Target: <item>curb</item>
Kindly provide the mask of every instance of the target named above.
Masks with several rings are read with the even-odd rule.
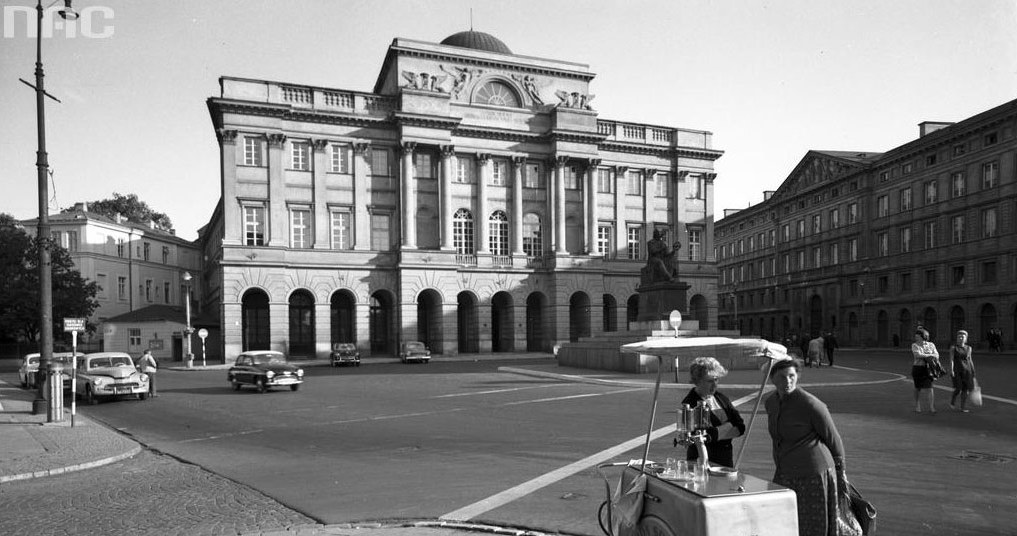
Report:
[[[56,475],[98,467],[120,461],[134,456],[140,453],[142,449],[140,446],[136,446],[126,452],[121,454],[89,462],[63,467],[43,470],[15,475],[8,475],[0,476],[0,483],[4,483]]]

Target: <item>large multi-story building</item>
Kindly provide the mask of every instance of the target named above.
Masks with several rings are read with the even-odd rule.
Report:
[[[658,228],[682,245],[682,279],[690,284],[690,313],[704,325],[716,324],[716,273],[712,257],[714,161],[723,154],[712,147],[710,132],[602,119],[591,105],[590,83],[595,76],[585,64],[513,54],[503,42],[488,34],[467,30],[436,43],[397,38],[390,46],[372,92],[365,92],[229,77],[220,78],[221,93],[207,102],[221,150],[222,198],[210,221],[199,233],[208,260],[206,304],[221,314],[226,360],[245,349],[272,348],[307,357],[327,355],[331,342],[354,342],[366,352],[392,354],[401,340],[422,340],[436,353],[543,351],[596,330],[624,330],[636,313],[636,290],[649,236]]]
[[[187,286],[191,285],[195,296],[201,293],[199,283],[202,266],[200,250],[196,244],[176,236],[172,230],[161,229],[151,222],[147,225],[128,221],[122,217],[111,218],[89,211],[86,203],[78,203],[71,210],[49,216],[51,235],[55,242],[67,250],[76,268],[85,279],[96,282],[98,287],[97,299],[99,306],[89,321],[99,326],[98,332],[80,341],[91,349],[99,349],[107,335],[105,321],[155,305],[169,306],[180,311],[179,323],[186,323],[184,316]],[[154,339],[161,358],[180,357],[182,332],[164,332]],[[122,336],[129,344],[118,344],[108,350],[140,352],[151,347],[153,338],[127,333]],[[37,232],[38,219],[21,222],[33,237]],[[194,279],[186,282],[183,274],[191,274]]]
[[[1010,343],[1017,328],[1017,147],[1017,101],[1012,101],[957,123],[921,122],[917,139],[883,153],[809,151],[776,191],[764,193],[764,202],[747,209],[727,212],[717,224],[718,267],[721,273],[721,325],[775,339],[794,332],[807,335],[834,330],[843,344],[908,345],[917,326],[926,327],[937,342],[948,342],[956,330],[966,328],[974,342],[984,342],[989,329],[999,328]]]

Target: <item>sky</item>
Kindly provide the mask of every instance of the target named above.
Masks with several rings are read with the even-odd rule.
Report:
[[[725,152],[716,163],[715,213],[761,203],[764,190],[776,190],[809,149],[883,152],[918,138],[918,122],[961,120],[1017,98],[1017,7],[1015,0],[567,0],[73,0],[82,18],[42,39],[46,91],[62,102],[45,102],[47,150],[52,173],[49,189],[51,214],[79,202],[132,193],[172,219],[178,236],[192,241],[208,221],[220,195],[219,151],[205,101],[219,93],[219,76],[236,76],[359,91],[371,91],[388,47],[396,37],[435,42],[472,26],[500,38],[516,54],[588,64],[596,76],[590,85],[599,118],[711,131],[715,148]],[[36,93],[18,79],[34,83],[36,47],[34,5],[30,0],[0,0],[4,10],[0,57],[0,211],[24,220],[38,216]],[[29,22],[17,6],[34,8]]]

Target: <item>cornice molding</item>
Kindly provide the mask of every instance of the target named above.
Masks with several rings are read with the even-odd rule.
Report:
[[[392,115],[395,122],[400,125],[419,126],[449,130],[453,130],[462,122],[462,118],[447,117],[418,114],[396,111]]]
[[[486,58],[479,58],[474,56],[428,51],[403,47],[393,46],[389,49],[396,52],[401,56],[406,56],[467,64],[471,66],[480,66],[490,68],[494,68],[525,73],[531,73],[589,81],[595,78],[596,74],[527,65],[523,65],[512,62],[504,62]]]

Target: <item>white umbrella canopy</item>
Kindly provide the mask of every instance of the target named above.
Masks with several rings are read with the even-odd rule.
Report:
[[[719,347],[740,348],[756,356],[767,357],[775,361],[791,359],[787,352],[787,348],[780,344],[760,339],[736,339],[724,337],[666,337],[627,344],[620,347],[623,352],[665,357],[677,355],[688,349],[698,347]]]

